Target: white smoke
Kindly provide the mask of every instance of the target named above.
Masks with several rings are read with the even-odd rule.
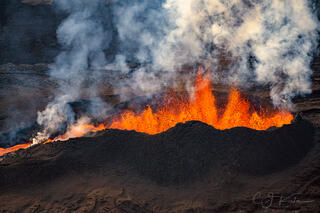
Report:
[[[175,83],[176,74],[185,65],[201,64],[205,69],[210,69],[214,80],[229,85],[235,85],[242,88],[249,88],[257,86],[269,87],[271,97],[275,106],[290,108],[293,96],[311,93],[311,73],[310,64],[314,50],[317,46],[319,22],[311,7],[311,3],[307,0],[198,0],[132,1],[119,0],[113,3],[103,0],[55,0],[54,4],[69,15],[60,26],[57,32],[58,40],[64,49],[56,59],[55,67],[51,73],[54,78],[64,79],[64,83],[60,85],[60,91],[54,99],[43,112],[39,112],[38,123],[44,127],[44,131],[39,134],[37,142],[50,136],[53,132],[59,130],[66,122],[69,126],[77,123],[68,103],[80,99],[83,83],[89,76],[94,79],[101,78],[96,72],[87,73],[93,68],[107,65],[120,67],[128,78],[117,79],[114,83],[115,93],[120,94],[122,98],[128,98],[134,96],[146,96],[154,94]],[[107,63],[103,52],[107,47],[110,41],[110,35],[104,26],[103,17],[107,15],[103,9],[106,4],[112,4],[113,20],[108,20],[114,23],[118,36],[119,49],[113,63]],[[90,95],[94,103],[90,113],[100,117],[106,117],[106,105],[99,99],[96,86],[91,85]],[[131,73],[129,61],[141,64],[140,68]],[[221,59],[227,59],[228,65],[221,66]]]
[[[317,46],[319,21],[312,11],[310,1],[306,0],[215,0],[166,0],[158,11],[146,10],[146,4],[137,3],[130,6],[122,5],[116,18],[120,38],[125,43],[138,43],[139,48],[136,52],[137,59],[144,63],[151,63],[155,70],[164,70],[174,72],[186,64],[200,63],[212,71],[215,79],[227,84],[237,85],[241,87],[266,86],[270,88],[270,95],[275,106],[290,107],[291,99],[297,95],[307,94],[311,92],[311,75],[310,64],[313,52]],[[230,64],[225,70],[219,70],[220,57],[230,57]]]
[[[38,113],[38,117],[37,122],[44,127],[43,131],[38,133],[37,137],[34,140],[35,143],[41,142],[57,131],[61,130],[65,125],[69,126],[76,123],[75,116],[69,104],[70,103],[77,100],[81,97],[81,92],[84,85],[84,81],[90,78],[95,79],[99,79],[99,73],[92,70],[97,67],[102,66],[106,63],[103,50],[107,47],[110,40],[110,35],[104,28],[102,19],[104,12],[105,2],[98,0],[93,0],[89,2],[74,0],[55,0],[54,3],[57,8],[69,14],[69,16],[62,22],[57,31],[57,38],[62,47],[63,51],[57,56],[54,67],[51,71],[51,77],[60,79],[60,83],[59,91],[54,100],[48,105],[44,111]],[[93,101],[88,112],[94,116],[99,116],[104,113],[106,106],[97,95],[97,89],[94,83],[88,87],[90,95]]]

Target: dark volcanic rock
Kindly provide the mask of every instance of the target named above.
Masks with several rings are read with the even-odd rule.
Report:
[[[88,170],[95,170],[109,163],[122,167],[131,168],[141,175],[158,183],[165,184],[183,184],[204,177],[211,172],[219,172],[223,170],[232,171],[256,176],[268,174],[286,169],[297,163],[304,157],[314,144],[314,128],[312,124],[301,119],[297,119],[294,124],[265,131],[260,131],[244,128],[237,128],[221,131],[201,122],[193,121],[178,125],[161,134],[149,135],[133,131],[107,130],[94,137],[88,137],[73,139],[69,141],[41,145],[4,156],[0,165],[0,186],[22,182],[43,182],[72,172],[81,173]]]
[[[166,132],[154,136],[150,136],[150,142],[147,142],[143,150],[139,151],[140,155],[139,159],[141,163],[139,170],[153,179],[159,182],[172,182],[179,183],[202,176],[212,169],[217,170],[223,165],[233,169],[253,175],[259,175],[271,173],[288,167],[299,161],[309,150],[313,144],[313,138],[314,132],[313,127],[310,123],[300,120],[292,125],[285,126],[274,130],[264,131],[260,131],[244,128],[234,128],[229,130],[219,131],[208,125],[195,121],[184,124],[180,124]],[[144,162],[148,162],[146,166]]]

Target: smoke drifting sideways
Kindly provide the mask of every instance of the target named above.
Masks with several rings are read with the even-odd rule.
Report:
[[[112,2],[101,0],[86,1],[82,0],[55,0],[54,4],[58,9],[69,13],[68,17],[62,22],[57,32],[59,42],[64,48],[57,58],[51,73],[51,77],[64,79],[67,84],[60,84],[60,91],[44,111],[38,113],[38,123],[45,128],[35,139],[35,143],[41,142],[59,129],[77,124],[77,120],[68,103],[77,100],[80,96],[81,87],[88,74],[84,71],[107,65],[116,65],[126,72],[129,70],[127,63],[133,61],[142,65],[126,79],[114,82],[115,93],[120,94],[124,101],[129,96],[146,96],[158,93],[169,84],[173,84],[177,72],[186,64],[200,64],[206,69],[211,70],[212,80],[218,82],[243,88],[249,88],[257,86],[265,86],[269,88],[272,101],[276,107],[292,109],[292,98],[298,95],[303,95],[311,92],[311,73],[310,64],[318,43],[319,21],[312,7],[312,2],[305,0],[294,1],[284,0],[165,0],[152,1],[142,0],[133,1],[123,0]],[[118,36],[118,46],[117,55],[113,61],[106,61],[103,50],[107,49],[111,39],[111,35],[104,18],[107,12],[106,5],[110,6],[113,14],[113,19],[108,21],[115,25]],[[108,116],[101,112],[109,107],[97,97],[96,89],[93,84],[91,97],[95,99],[92,113],[101,116]],[[222,69],[220,65],[222,57],[228,57],[230,63]],[[90,76],[99,76],[99,72],[91,71]]]

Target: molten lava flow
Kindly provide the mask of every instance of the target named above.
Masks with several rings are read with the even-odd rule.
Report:
[[[96,132],[101,131],[106,129],[104,124],[99,124],[101,125],[96,126],[89,124],[83,124],[79,123],[70,127],[68,131],[64,134],[56,137],[57,138],[51,139],[49,139],[42,143],[46,144],[51,142],[60,141],[65,141],[71,138],[74,138],[81,137],[90,132]],[[27,144],[20,144],[12,147],[6,148],[0,148],[0,156],[12,152],[22,149],[26,149],[32,146],[34,144],[30,143],[25,143]]]
[[[135,113],[131,111],[125,111],[118,117],[114,119],[108,124],[101,124],[98,126],[90,125],[86,119],[80,121],[68,129],[66,133],[55,138],[47,140],[43,143],[48,143],[56,141],[64,141],[73,138],[81,137],[90,132],[97,132],[109,128],[125,130],[133,130],[150,134],[156,134],[165,131],[179,123],[194,120],[201,121],[221,130],[228,129],[235,127],[245,127],[258,130],[264,130],[273,126],[280,127],[286,124],[290,124],[293,118],[292,114],[284,110],[280,110],[270,112],[262,109],[258,112],[251,109],[249,102],[241,97],[239,91],[230,88],[230,92],[228,102],[221,116],[218,116],[218,110],[215,104],[215,98],[212,92],[212,86],[209,77],[203,77],[199,69],[196,79],[195,86],[195,91],[191,99],[181,98],[174,92],[167,94],[164,99],[166,103],[162,105],[156,113],[149,106],[140,113]],[[33,144],[29,143],[15,146],[7,149],[0,149],[0,156],[7,153],[20,149],[24,149],[29,147]]]
[[[169,104],[161,108],[157,112],[153,112],[149,105],[142,113],[138,114],[130,111],[126,111],[118,118],[114,120],[109,127],[110,128],[129,130],[135,130],[139,132],[144,132],[150,134],[156,134],[165,131],[178,123],[193,120],[201,121],[221,130],[228,129],[235,127],[245,127],[258,130],[265,130],[273,126],[280,127],[286,124],[290,124],[293,118],[292,114],[286,111],[282,110],[275,112],[268,112],[261,109],[259,113],[255,111],[250,112],[250,103],[244,99],[240,97],[240,93],[234,89],[230,89],[230,93],[228,103],[222,116],[218,116],[215,102],[215,98],[212,93],[212,86],[208,77],[204,78],[199,69],[196,81],[194,96],[191,101],[179,99],[173,95]]]
[[[31,143],[27,143],[25,144],[21,144],[8,148],[5,149],[1,148],[0,149],[0,156],[1,156],[8,153],[16,151],[20,149],[25,149],[31,146]]]
[[[106,129],[104,124],[100,124],[99,126],[95,126],[90,124],[75,124],[77,125],[73,125],[65,134],[58,136],[52,140],[53,139],[48,139],[48,140],[44,142],[44,144],[56,141],[65,141],[71,138],[74,138],[81,137],[90,132],[96,132],[101,131]]]

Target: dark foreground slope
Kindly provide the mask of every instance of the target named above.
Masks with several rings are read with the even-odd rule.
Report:
[[[102,212],[133,212],[210,211],[225,212],[245,210],[259,211],[264,208],[278,208],[280,212],[301,209],[320,209],[320,167],[320,152],[316,136],[317,129],[311,124],[301,119],[297,119],[294,124],[265,131],[258,131],[242,128],[220,131],[200,122],[195,121],[181,124],[163,133],[152,136],[132,131],[108,130],[94,136],[35,146],[31,149],[23,150],[2,157],[0,161],[0,210],[35,212],[68,212],[72,211],[87,212],[93,211]],[[281,194],[285,197],[293,196],[279,206],[278,197],[271,204],[268,196],[270,192]]]

